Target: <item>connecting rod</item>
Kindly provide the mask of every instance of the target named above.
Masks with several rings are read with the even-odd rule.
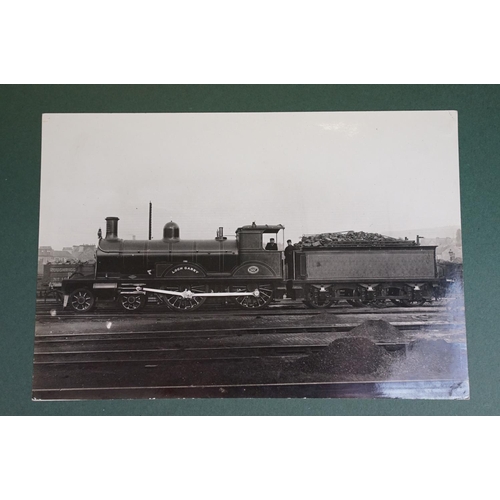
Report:
[[[194,297],[229,297],[248,296],[259,297],[260,293],[258,289],[256,289],[252,292],[204,292],[200,293],[191,291],[186,289],[182,292],[160,289],[156,289],[145,287],[137,286],[136,289],[137,292],[142,292],[142,291],[161,294],[178,296],[184,299],[190,299]]]

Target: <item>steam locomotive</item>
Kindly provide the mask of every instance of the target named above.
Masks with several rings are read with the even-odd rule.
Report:
[[[438,275],[435,246],[424,246],[412,241],[399,241],[375,245],[359,242],[324,248],[295,247],[291,257],[293,265],[284,267],[283,251],[264,249],[264,236],[276,235],[285,228],[281,225],[246,225],[236,229],[236,239],[225,238],[221,227],[213,240],[185,240],[181,238],[179,226],[172,221],[164,225],[162,240],[123,240],[118,237],[118,217],[106,217],[106,237],[99,232],[99,240],[96,251],[96,265],[93,275],[62,280],[63,306],[82,313],[92,310],[98,301],[115,300],[124,310],[132,312],[142,310],[151,295],[174,311],[192,311],[200,307],[209,299],[231,300],[244,309],[259,309],[267,306],[273,299],[285,295],[294,300],[301,300],[310,308],[326,308],[340,301],[346,301],[355,307],[369,304],[380,305],[388,301],[405,306],[435,300],[442,292],[442,279]]]

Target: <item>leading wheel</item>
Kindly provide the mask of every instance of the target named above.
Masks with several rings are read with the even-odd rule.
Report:
[[[258,309],[266,307],[272,300],[273,296],[273,287],[269,284],[257,285],[259,284],[249,284],[251,285],[232,286],[230,290],[232,292],[253,292],[258,289],[258,296],[251,295],[243,296],[236,296],[234,299],[238,306],[244,309]]]
[[[202,297],[194,296],[190,298],[186,298],[176,295],[161,294],[161,298],[166,305],[172,310],[178,312],[187,312],[196,310],[203,305],[206,300],[206,297]],[[208,287],[203,285],[196,286],[182,285],[183,286],[163,287],[162,289],[179,292],[190,291],[194,293],[204,293],[208,291]]]
[[[147,297],[145,294],[121,294],[118,299],[121,307],[125,310],[129,312],[135,312],[140,310],[146,305]]]
[[[80,288],[72,292],[69,297],[69,303],[70,307],[75,311],[80,313],[87,312],[91,311],[95,304],[95,298],[92,292],[88,289],[84,288]]]

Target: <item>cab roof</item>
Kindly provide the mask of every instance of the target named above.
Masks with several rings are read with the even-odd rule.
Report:
[[[243,232],[269,233],[276,233],[285,228],[282,224],[276,225],[257,225],[254,223],[250,225],[246,225],[241,227],[236,230],[236,234]]]

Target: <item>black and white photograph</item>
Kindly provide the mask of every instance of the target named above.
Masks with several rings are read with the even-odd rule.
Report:
[[[433,111],[220,113],[43,114],[39,236],[32,400],[79,400],[193,398],[328,398],[469,399],[459,182],[458,115],[454,110]]]

